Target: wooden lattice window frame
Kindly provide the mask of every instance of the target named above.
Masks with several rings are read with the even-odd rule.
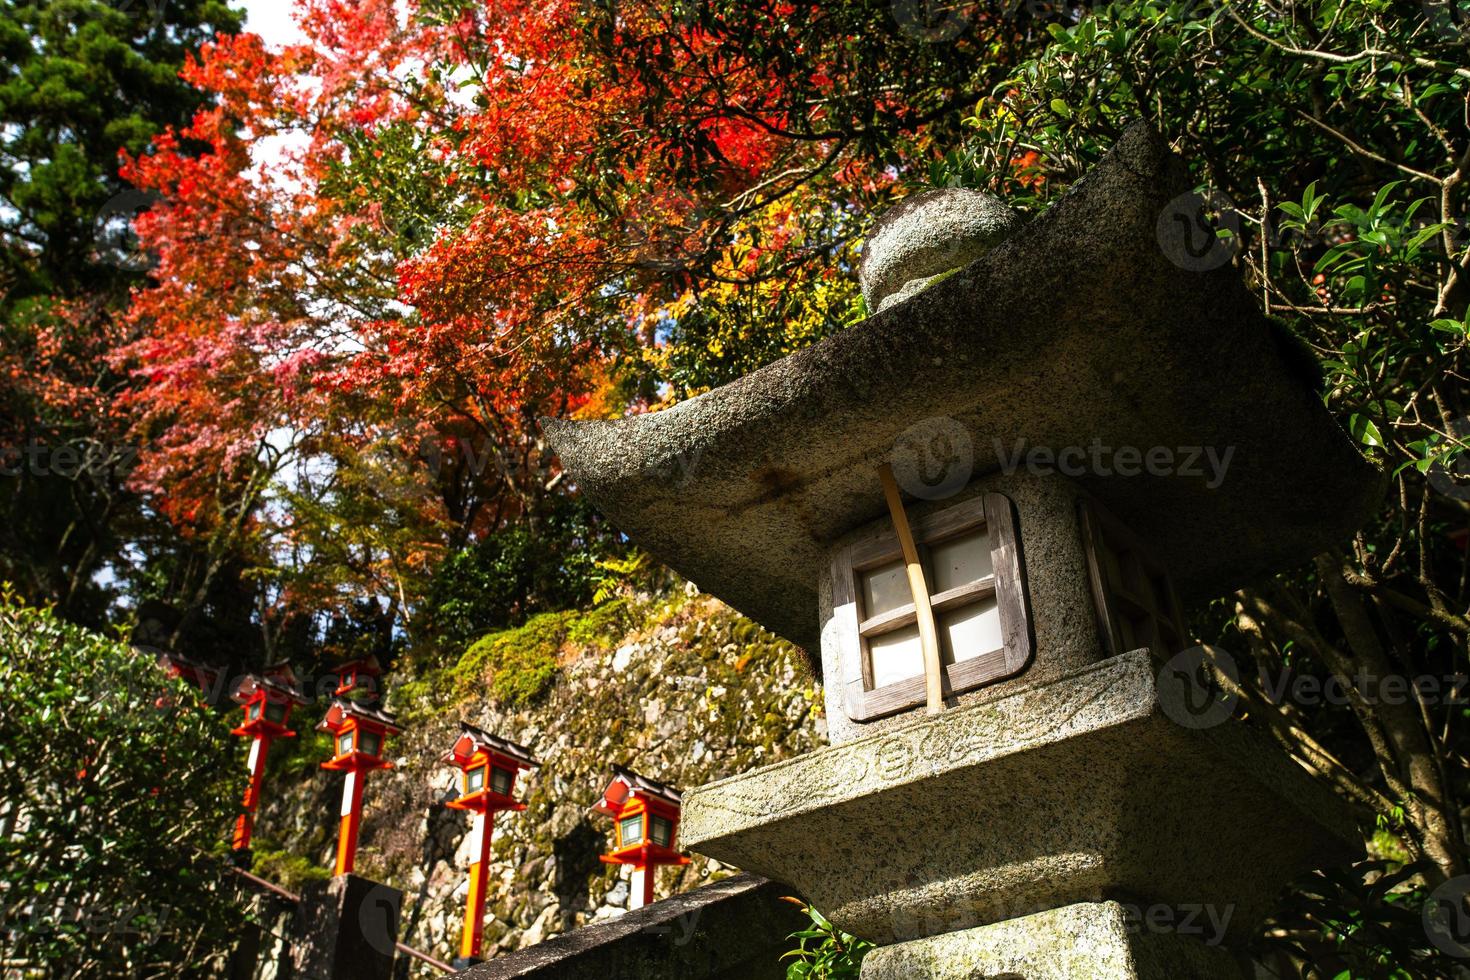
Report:
[[[1154,557],[1144,543],[1116,519],[1094,504],[1080,504],[1080,519],[1085,540],[1090,582],[1099,624],[1109,653],[1114,656],[1145,647],[1164,657],[1190,646],[1180,602],[1166,567]]]
[[[948,698],[1016,675],[1030,662],[1033,647],[1025,583],[1013,506],[1003,494],[987,493],[910,522],[921,551],[927,554],[927,546],[983,529],[988,534],[993,572],[988,578],[930,595],[937,614],[995,597],[1002,645],[970,659],[942,666],[944,695]],[[902,550],[892,526],[882,526],[837,552],[832,567],[834,609],[850,611],[838,623],[842,679],[860,673],[860,679],[845,681],[844,706],[849,719],[856,722],[870,721],[926,704],[926,680],[923,673],[876,688],[867,638],[911,624],[916,616],[912,603],[878,616],[867,617],[862,605],[858,574],[902,560]],[[860,671],[851,670],[851,659],[857,658]]]

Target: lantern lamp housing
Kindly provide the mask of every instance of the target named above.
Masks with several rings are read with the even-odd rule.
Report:
[[[376,704],[369,704],[338,697],[333,701],[323,722],[317,726],[319,730],[329,732],[334,738],[334,756],[322,765],[324,769],[346,771],[364,771],[381,768],[392,768],[392,763],[383,758],[384,741],[388,736],[400,734],[402,729],[391,715]]]
[[[253,737],[277,738],[295,736],[295,732],[288,728],[291,709],[308,701],[289,665],[279,664],[266,669],[264,673],[245,675],[231,697],[242,706],[244,719],[241,725],[232,730],[232,734]]]
[[[687,864],[690,860],[678,852],[676,839],[682,795],[672,786],[649,779],[621,766],[614,766],[614,776],[594,810],[612,818],[614,823],[614,846],[611,853],[600,858],[605,863],[644,865]]]
[[[351,660],[339,665],[332,670],[339,680],[333,696],[342,696],[359,690],[371,695],[377,695],[377,678],[382,674],[382,667],[374,654],[369,656]]]
[[[517,802],[514,797],[515,784],[519,773],[540,767],[526,748],[463,722],[461,732],[451,749],[440,760],[461,770],[461,795],[447,804],[451,808],[490,813],[506,810],[518,811],[525,809],[525,804]]]

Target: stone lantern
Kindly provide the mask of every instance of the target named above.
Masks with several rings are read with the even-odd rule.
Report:
[[[791,884],[842,928],[881,945],[864,963],[863,977],[1239,977],[1237,948],[1296,874],[1352,859],[1362,840],[1344,803],[1272,744],[1202,701],[1175,696],[1199,663],[1181,611],[1185,602],[1207,600],[1304,561],[1351,534],[1375,509],[1385,481],[1322,407],[1314,358],[1283,326],[1265,318],[1228,260],[1201,260],[1185,168],[1152,133],[1138,126],[1048,211],[1023,225],[996,200],[962,189],[919,194],[893,210],[870,235],[862,272],[871,318],[743,378],[664,411],[607,422],[545,423],[567,473],[629,538],[698,585],[808,651],[824,685],[830,747],[687,792],[684,843],[699,854]],[[1220,943],[1131,927],[1122,902],[1175,909],[1213,907],[1229,923]]]
[[[365,703],[336,696],[318,730],[329,732],[333,736],[334,756],[321,764],[322,769],[346,772],[340,813],[339,836],[334,875],[344,875],[353,871],[358,840],[365,774],[375,769],[392,768],[392,763],[383,757],[386,737],[402,733],[394,718],[375,703]]]
[[[611,852],[599,857],[603,863],[630,866],[632,870],[630,909],[642,908],[654,901],[656,868],[663,865],[684,865],[691,862],[677,848],[676,837],[681,811],[682,794],[673,787],[640,775],[625,767],[614,765],[611,780],[593,811],[612,818],[614,826],[614,846]]]
[[[232,860],[246,867],[250,864],[254,817],[258,808],[265,764],[271,742],[279,738],[293,737],[297,734],[288,727],[291,709],[306,703],[307,699],[289,664],[281,663],[266,667],[262,673],[245,675],[231,696],[242,708],[244,719],[230,734],[252,739],[247,764],[250,775],[232,840]]]
[[[539,765],[526,748],[466,723],[461,723],[461,732],[450,751],[440,760],[461,770],[461,792],[457,798],[447,803],[448,807],[470,812],[473,816],[470,844],[469,888],[458,965],[462,966],[479,961],[483,943],[483,918],[487,895],[494,817],[497,812],[524,810],[527,806],[514,798],[516,779],[521,772],[536,769]]]

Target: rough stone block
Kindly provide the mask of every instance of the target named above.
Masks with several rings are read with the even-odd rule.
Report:
[[[295,980],[391,980],[402,894],[399,890],[356,875],[344,874],[323,882],[311,882],[302,889],[293,930],[292,958]]]
[[[634,977],[640,980],[782,980],[787,972],[779,957],[793,945],[786,937],[807,921],[794,906],[779,900],[788,890],[752,875],[739,875],[661,900],[608,922],[588,926],[472,968],[461,975],[466,980],[603,980]]]
[[[1242,980],[1248,975],[1241,963],[1224,948],[1186,933],[1149,928],[1136,913],[1115,901],[1076,904],[979,927],[879,948],[868,955],[862,967],[861,980],[1079,980],[1181,980]]]
[[[1345,804],[1272,744],[1235,722],[1194,729],[1175,722],[1161,708],[1155,664],[1146,651],[1133,651],[1062,679],[693,789],[685,797],[682,839],[687,848],[745,870],[788,882],[847,932],[884,944],[982,925],[1071,903],[1117,897],[1175,907],[1206,905],[1230,909],[1229,934],[1249,932],[1288,881],[1307,870],[1349,860],[1361,851],[1361,838]]]

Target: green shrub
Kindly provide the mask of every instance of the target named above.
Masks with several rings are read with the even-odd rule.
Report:
[[[150,655],[58,619],[52,612],[23,606],[8,587],[0,585],[0,920],[4,931],[6,967],[16,974],[79,977],[207,974],[219,970],[242,918],[218,861],[244,784],[244,770],[224,718],[199,704],[198,692],[165,676]]]
[[[874,945],[841,931],[815,909],[798,899],[789,897],[784,900],[798,905],[811,921],[810,926],[793,934],[787,938],[798,940],[798,947],[782,955],[782,959],[792,959],[787,968],[787,980],[856,980],[860,974],[862,961]]]

